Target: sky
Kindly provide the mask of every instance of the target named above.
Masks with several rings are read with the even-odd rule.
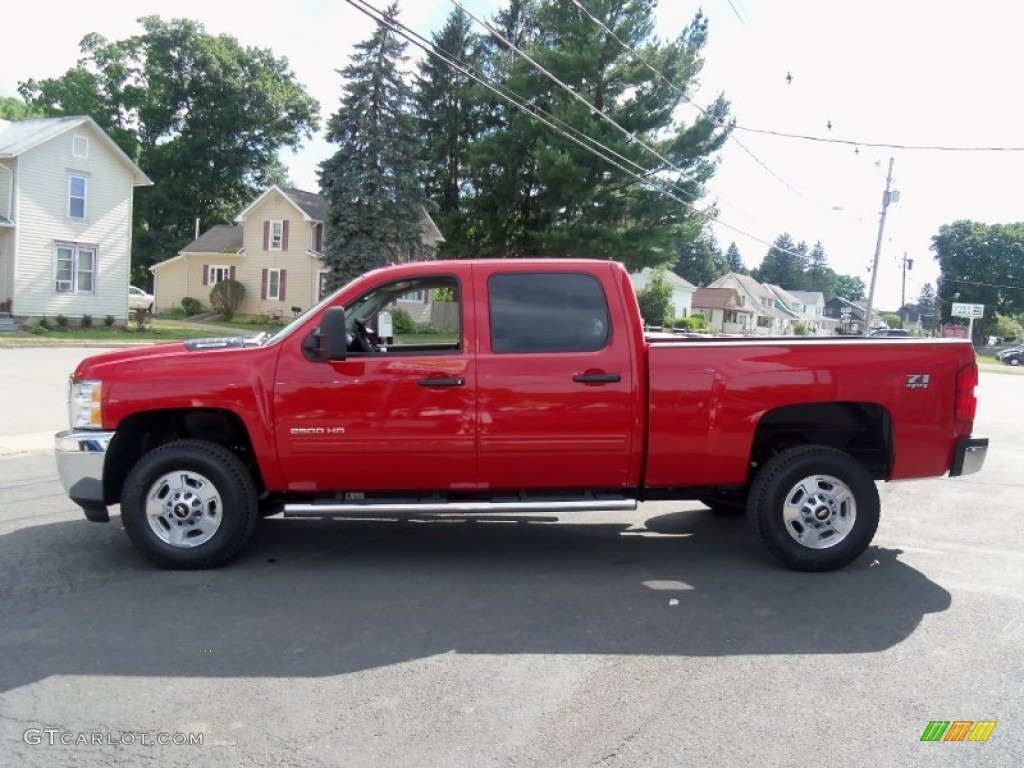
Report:
[[[833,270],[860,277],[869,287],[888,164],[893,159],[893,186],[900,199],[888,207],[876,280],[875,307],[895,310],[904,292],[910,302],[939,274],[929,247],[940,226],[963,218],[992,224],[1024,221],[1024,151],[947,151],[877,147],[869,144],[957,147],[1024,147],[1024,3],[1007,0],[856,0],[704,0],[661,0],[655,14],[657,35],[674,38],[700,7],[709,19],[709,40],[694,102],[705,105],[724,93],[739,127],[723,151],[705,203],[716,203],[720,216],[713,229],[722,249],[735,241],[747,266],[757,266],[778,234],[789,233],[795,241],[823,242]],[[372,34],[371,21],[343,0],[288,0],[272,4],[249,4],[243,14],[237,5],[206,0],[103,0],[82,13],[80,5],[56,0],[46,3],[21,3],[6,15],[22,30],[0,45],[0,95],[16,95],[19,81],[58,76],[76,63],[80,38],[93,31],[115,40],[140,32],[136,18],[149,14],[197,19],[213,34],[231,34],[243,44],[269,48],[287,58],[297,78],[321,104],[324,121],[339,105],[342,81],[336,70],[346,67],[353,45]],[[426,37],[439,29],[454,6],[452,0],[403,0],[400,21]],[[316,166],[332,153],[332,146],[318,138],[283,158],[296,185],[316,191]],[[504,3],[500,0],[460,0],[473,14],[489,19]],[[755,131],[795,134],[828,141],[785,138]],[[683,106],[680,117],[691,121],[697,110]],[[386,0],[369,0],[382,9]]]

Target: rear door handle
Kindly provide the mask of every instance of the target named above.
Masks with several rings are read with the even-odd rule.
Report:
[[[577,374],[572,377],[574,382],[590,384],[591,383],[613,383],[621,381],[621,374],[611,373],[586,373],[582,374]]]
[[[418,385],[425,387],[454,387],[465,385],[465,380],[461,378],[437,377],[418,379]]]

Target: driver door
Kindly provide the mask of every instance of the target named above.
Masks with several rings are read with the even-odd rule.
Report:
[[[297,339],[282,352],[274,393],[276,440],[281,466],[291,490],[302,492],[395,490],[400,491],[469,490],[476,486],[476,381],[473,318],[465,309],[473,305],[467,292],[473,289],[450,275],[429,274],[407,277],[372,288],[345,307],[351,339],[347,360],[327,362],[306,358]],[[387,331],[382,318],[390,316],[393,338],[382,337]]]

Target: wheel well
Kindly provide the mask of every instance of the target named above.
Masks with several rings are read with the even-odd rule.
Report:
[[[214,409],[179,409],[147,412],[129,416],[120,423],[109,446],[104,466],[104,499],[106,504],[120,503],[121,493],[126,477],[138,459],[163,444],[186,438],[206,440],[223,446],[237,455],[251,474],[258,491],[262,492],[264,487],[250,438],[240,417],[229,411]]]
[[[758,467],[779,452],[799,445],[812,444],[835,448],[851,455],[859,461],[874,479],[883,479],[889,476],[892,464],[892,428],[890,415],[884,407],[872,403],[850,402],[832,402],[828,403],[813,403],[785,406],[767,412],[759,421],[751,452],[751,467]]]

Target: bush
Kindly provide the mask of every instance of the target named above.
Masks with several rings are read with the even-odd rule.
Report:
[[[69,321],[68,317],[62,314],[58,314],[55,319],[57,326],[59,330],[67,330],[69,325]]]
[[[143,308],[139,308],[131,311],[131,319],[135,322],[137,331],[142,332],[146,330],[147,325],[151,319],[148,310]]]
[[[416,325],[411,316],[406,310],[396,307],[394,307],[389,310],[391,314],[393,331],[396,334],[403,334],[403,335],[416,333]]]
[[[188,317],[200,314],[202,311],[202,305],[199,300],[191,297],[184,297],[181,301],[181,307],[185,316]]]
[[[637,293],[637,297],[642,317],[648,325],[657,326],[662,326],[670,316],[674,315],[671,301],[672,297],[672,290],[671,286],[665,277],[664,269],[659,269],[654,272],[651,282],[647,287]]]
[[[104,323],[105,327],[110,328],[114,326],[115,322],[115,318],[111,315],[107,315],[104,319]]]
[[[91,315],[87,314],[83,314],[81,318],[81,328],[86,329],[92,328],[93,324],[93,319]]]
[[[47,335],[50,331],[50,325],[45,315],[36,320],[31,329],[31,333],[37,335]]]
[[[232,319],[244,300],[245,294],[245,288],[243,284],[236,280],[229,279],[218,282],[210,292],[210,305],[213,310],[228,320]]]
[[[794,335],[800,336],[804,336],[808,335],[808,328],[805,322],[798,322],[793,326],[793,331]]]

